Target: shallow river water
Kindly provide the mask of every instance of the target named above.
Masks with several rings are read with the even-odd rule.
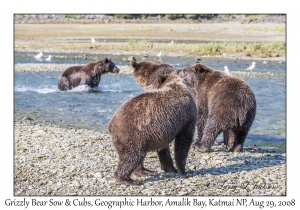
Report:
[[[143,92],[134,79],[133,75],[109,74],[102,76],[99,87],[92,90],[85,86],[78,87],[72,90],[64,92],[58,90],[57,85],[58,78],[62,72],[15,72],[14,77],[14,113],[15,117],[28,117],[38,121],[48,121],[59,125],[98,130],[103,131],[107,131],[108,122],[120,105],[130,98],[142,93]],[[251,88],[255,95],[257,103],[257,112],[255,120],[246,139],[245,145],[254,144],[260,147],[273,148],[285,150],[286,138],[286,67],[285,62],[279,63],[276,61],[268,61],[266,65],[263,61],[253,60],[258,64],[253,71],[263,73],[258,77],[241,76]],[[252,63],[252,60],[241,60],[208,58],[203,58],[201,62],[215,69],[222,70],[226,64],[232,72],[244,69]],[[177,68],[181,68],[195,63],[194,58],[167,57],[163,57],[163,61],[172,65]],[[15,64],[24,63],[50,63],[45,61],[39,61],[17,54],[15,56]],[[83,64],[91,61],[83,60],[61,59],[52,59],[51,63],[64,63]],[[128,65],[128,62],[123,62],[121,58],[129,56],[117,56],[112,58],[117,66]],[[154,62],[154,57],[150,57],[146,59]],[[276,74],[266,76],[270,72]],[[140,61],[141,57],[136,59]]]

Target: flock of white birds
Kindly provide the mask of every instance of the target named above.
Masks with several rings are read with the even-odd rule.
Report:
[[[248,70],[252,71],[255,67],[256,63],[254,62],[251,63],[253,64],[244,70]],[[42,60],[43,53],[41,52],[35,56],[33,57],[36,58],[38,60]],[[227,66],[224,66],[224,70],[226,74],[231,75],[230,71]],[[91,40],[92,44],[98,43],[97,42],[94,38],[93,36]],[[48,58],[44,59],[47,61],[51,61],[51,55],[49,55]],[[159,52],[157,55],[157,57],[161,58],[162,54],[162,52]],[[174,43],[173,39],[168,45],[173,45]]]
[[[252,71],[255,67],[256,63],[254,62],[251,63],[253,64],[244,70],[248,70]],[[231,75],[231,74],[227,66],[224,66],[224,70],[226,74]],[[267,62],[263,63],[266,64],[266,63]]]

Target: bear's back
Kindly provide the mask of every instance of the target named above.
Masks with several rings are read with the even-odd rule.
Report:
[[[181,94],[177,92],[171,93],[171,91],[167,93],[160,91],[156,92],[147,92],[130,99],[123,104],[116,112],[109,123],[109,131],[112,135],[116,135],[125,139],[135,136],[139,136],[147,139],[147,141],[152,141],[164,139],[168,144],[184,126],[188,121],[196,121],[196,106],[192,96],[188,91]]]

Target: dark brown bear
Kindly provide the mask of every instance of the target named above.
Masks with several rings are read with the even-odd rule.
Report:
[[[182,69],[177,69],[167,64],[162,64],[161,60],[155,63],[149,62],[139,62],[131,61],[131,65],[134,69],[133,74],[138,84],[143,87],[151,84],[158,75],[171,74],[176,74],[183,78],[185,83],[190,89],[196,101],[198,110],[197,120],[198,140],[195,145],[200,151],[205,152],[209,151],[210,147],[205,149],[204,148],[200,149],[199,143],[202,139],[203,133],[207,120],[209,108],[213,105],[208,105],[207,101],[205,102],[206,98],[211,95],[214,96],[218,94],[225,98],[227,93],[225,89],[228,86],[221,87],[221,90],[216,90],[216,93],[213,92],[215,86],[209,83],[203,83],[204,86],[208,88],[211,86],[211,92],[201,92],[204,87],[196,85],[196,81],[195,66],[203,66],[203,68],[210,69],[210,68],[202,64],[198,64]],[[228,150],[237,152],[242,151],[242,147],[249,129],[250,129],[255,116],[256,104],[254,95],[249,87],[239,78],[231,76],[219,71],[215,71],[211,69],[217,75],[216,82],[229,81],[230,88],[234,89],[234,84],[237,88],[246,86],[250,97],[254,99],[249,99],[252,103],[248,105],[253,107],[249,110],[250,108],[241,104],[248,96],[239,96],[243,90],[230,91],[235,93],[237,98],[242,97],[236,100],[238,102],[231,101],[228,99],[223,99],[224,103],[229,100],[230,104],[227,105],[222,103],[213,111],[215,115],[219,113],[220,116],[222,111],[230,105],[232,107],[238,107],[237,112],[244,112],[244,114],[252,113],[245,125],[247,127],[247,131],[244,140],[241,140],[242,144],[237,141],[239,135],[236,127],[234,133],[231,127],[227,130],[222,130],[223,134],[224,142]],[[233,113],[226,112],[223,114],[230,114],[222,121],[225,121],[232,117],[228,122],[230,125],[235,119]],[[238,128],[242,129],[243,126]],[[234,105],[231,103],[237,103]],[[223,107],[222,109],[218,108]]]
[[[87,85],[92,88],[97,87],[99,84],[101,77],[101,75],[109,72],[113,73],[117,73],[120,71],[119,70],[112,61],[106,58],[105,59],[97,62],[92,62],[82,66],[74,66],[69,68],[63,72],[58,81],[58,89],[64,91],[69,90],[80,85]]]
[[[195,76],[196,102],[198,111],[197,116],[198,140],[194,145],[200,152],[208,152],[219,134],[222,132],[224,133],[224,141],[230,151],[243,152],[243,145],[249,130],[255,117],[256,111],[256,102],[254,94],[248,85],[238,77],[232,76],[220,71],[216,71],[202,64],[196,64],[192,66]]]
[[[119,161],[114,176],[118,183],[129,185],[131,184],[135,185],[140,183],[139,181],[130,179],[132,173],[137,176],[155,175],[156,172],[145,169],[143,165],[143,161],[148,151],[157,151],[161,166],[164,171],[177,173],[182,177],[192,176],[184,171],[188,152],[192,142],[196,123],[196,104],[189,90],[178,75],[167,75],[160,76],[154,81],[152,85],[145,88],[146,92],[130,99],[123,104],[115,113],[109,123],[109,131],[111,135],[112,141],[119,155]],[[169,144],[175,139],[175,157],[176,167],[175,169],[170,153]]]

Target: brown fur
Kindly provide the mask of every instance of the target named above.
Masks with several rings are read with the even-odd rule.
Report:
[[[256,111],[256,102],[255,97],[251,89],[244,81],[237,77],[228,75],[224,72],[216,71],[202,64],[195,64],[192,68],[196,76],[195,87],[196,91],[197,115],[198,141],[194,145],[199,151],[208,152],[213,144],[218,135],[222,132],[224,133],[224,140],[229,150],[239,152],[243,150],[243,145],[249,130],[255,117]]]
[[[191,176],[185,172],[186,158],[193,139],[194,130],[196,123],[196,104],[190,92],[180,77],[173,75],[165,75],[158,78],[151,86],[147,87],[146,92],[130,99],[123,104],[115,113],[109,123],[109,131],[111,135],[112,141],[119,155],[119,162],[114,175],[118,183],[125,184],[138,184],[140,183],[129,178],[133,172],[136,176],[150,175],[154,175],[155,172],[145,169],[143,165],[143,161],[148,151],[157,151],[161,166],[164,171],[177,173],[182,177]],[[169,144],[175,139],[175,160],[177,169],[175,169],[170,153]]]
[[[101,77],[101,75],[109,72],[113,73],[117,73],[120,71],[119,70],[112,61],[106,58],[105,59],[97,62],[92,62],[82,66],[74,66],[69,68],[63,72],[58,81],[58,88],[63,91],[71,89],[80,85],[87,85],[92,88],[97,87],[99,84]]]
[[[162,61],[158,60],[155,63],[151,62],[142,62],[136,63],[138,62],[132,61],[130,63],[134,70],[133,73],[135,79],[140,86],[143,87],[150,85],[154,80],[156,80],[159,75],[173,74],[178,75],[182,78],[184,79],[184,83],[189,87],[193,95],[195,95],[194,84],[194,75],[192,72],[191,66],[183,69],[178,69],[168,64],[163,64]]]
[[[212,69],[202,64],[198,64],[182,69],[177,69],[170,65],[164,64],[159,60],[155,63],[149,62],[139,62],[139,63],[132,61],[131,64],[134,70],[133,74],[138,84],[143,87],[151,84],[159,75],[172,74],[178,75],[183,78],[185,83],[190,89],[196,101],[198,110],[197,120],[198,140],[195,144],[196,148],[200,149],[199,144],[202,138],[204,129],[207,121],[209,109],[208,107],[214,107],[213,112],[216,116],[219,112],[220,118],[222,114],[227,115],[223,121],[228,120],[228,123],[233,125],[226,129],[222,129],[224,141],[225,144],[230,151],[242,151],[244,141],[254,119],[256,108],[256,104],[254,95],[249,87],[240,79],[236,77],[228,75],[222,72],[212,70]],[[223,109],[227,109],[227,106],[235,107],[237,108],[236,112],[244,112],[245,115],[250,114],[249,118],[243,132],[245,137],[239,137],[243,135],[238,133],[238,128],[243,130],[241,127],[234,127],[232,121],[237,119],[229,119],[235,114],[234,110],[223,113]],[[205,82],[202,86],[196,85],[197,78],[195,72],[195,66],[199,65],[204,69],[209,69],[215,73],[211,75],[211,82]],[[217,106],[207,102],[205,98],[209,95],[212,97],[221,97],[217,95],[222,94],[222,103]],[[234,94],[236,98],[235,102],[229,100],[232,99],[226,97],[227,92],[225,88],[232,88],[231,92],[236,92]],[[233,91],[236,84],[236,88],[245,87],[249,95],[245,96],[239,96],[239,94],[243,94],[242,90]],[[252,107],[243,107],[242,100],[248,100]],[[205,150],[201,145],[200,151],[209,151],[211,146],[207,146]],[[214,82],[224,84],[219,87],[218,85],[213,85]],[[221,83],[221,81],[225,82],[229,82],[229,84]],[[210,89],[209,94],[206,89]],[[210,142],[211,145],[214,142]]]

